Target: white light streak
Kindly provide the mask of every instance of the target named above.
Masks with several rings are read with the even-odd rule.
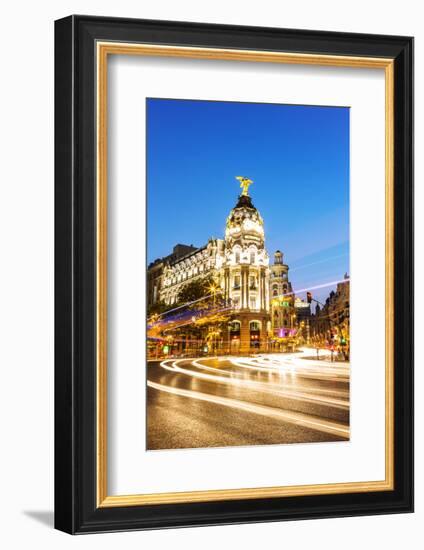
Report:
[[[267,406],[249,403],[234,399],[212,395],[196,391],[177,388],[149,381],[147,383],[148,387],[171,394],[207,402],[263,416],[284,421],[293,424],[333,435],[349,440],[350,432],[349,427],[341,423],[336,422],[323,419],[318,420],[308,415],[301,413],[288,411]]]
[[[167,370],[195,378],[236,387],[241,387],[255,391],[259,391],[276,396],[288,399],[317,404],[324,406],[347,410],[349,409],[349,401],[342,399],[327,396],[323,397],[307,392],[284,388],[284,387],[268,383],[251,380],[229,378],[214,374],[209,374],[198,372],[178,366],[182,362],[188,361],[182,358],[178,360],[165,360],[160,363],[161,367]],[[244,363],[235,362],[236,366],[240,366]],[[248,366],[247,368],[257,368]]]

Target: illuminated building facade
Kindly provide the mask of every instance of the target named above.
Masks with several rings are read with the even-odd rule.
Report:
[[[289,271],[289,265],[285,264],[282,252],[277,250],[274,255],[274,262],[270,269],[270,285],[272,334],[275,338],[282,339],[295,336],[295,321],[294,296],[288,273]]]
[[[310,344],[310,334],[311,306],[309,302],[296,297],[294,301],[294,305],[296,313],[296,320],[298,328],[298,337],[305,343]]]
[[[322,308],[317,306],[314,314],[311,318],[312,341],[317,345],[323,345],[328,344],[333,345],[342,351],[347,359],[349,355],[350,341],[350,282],[348,274],[346,273],[342,282],[337,283],[336,291],[331,291]]]
[[[165,268],[169,265],[178,261],[182,258],[192,253],[198,249],[192,245],[177,244],[175,245],[171,254],[163,258],[157,259],[148,266],[147,277],[147,305],[148,309],[154,304],[160,301],[160,292],[163,286],[163,276]]]
[[[253,204],[250,196],[246,194],[241,194],[236,205],[227,218],[225,234],[225,251],[222,264],[220,278],[225,299],[230,301],[235,312],[227,337],[233,350],[248,351],[251,347],[265,349],[270,329],[269,284],[270,277],[269,258],[265,246],[265,239],[263,219]]]
[[[169,306],[176,305],[180,291],[189,282],[206,277],[211,276],[220,289],[224,302],[231,307],[230,321],[222,334],[222,348],[234,352],[247,352],[253,349],[267,349],[269,339],[273,336],[273,328],[293,327],[293,296],[288,297],[272,307],[272,297],[293,292],[288,277],[288,267],[283,261],[283,254],[277,250],[273,264],[271,266],[265,244],[264,222],[247,191],[250,180],[237,178],[242,182],[243,191],[239,196],[236,204],[227,217],[224,239],[211,238],[205,246],[189,251],[181,257],[171,260],[158,260],[149,265],[148,276],[148,296]],[[149,281],[159,283],[159,290],[152,291]],[[152,275],[161,264],[160,277]]]

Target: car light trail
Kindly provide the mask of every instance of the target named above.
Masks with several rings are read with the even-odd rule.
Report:
[[[230,398],[207,394],[202,392],[173,387],[151,381],[147,382],[148,387],[171,394],[197,400],[204,401],[242,411],[264,416],[308,428],[340,437],[348,440],[350,435],[349,427],[341,423],[336,422],[323,419],[316,419],[306,414],[279,409],[272,407],[250,403]]]
[[[234,365],[241,368],[268,372],[272,373],[277,371],[293,373],[306,378],[315,378],[317,377],[325,379],[329,381],[338,381],[344,378],[348,379],[349,371],[341,370],[341,373],[335,373],[334,367],[325,367],[317,368],[315,364],[311,365],[305,360],[300,358],[298,362],[293,359],[274,363],[276,367],[268,366],[263,366],[256,363],[254,359],[243,358],[243,359],[238,358],[236,359],[230,358],[229,360]]]
[[[189,369],[180,367],[179,363],[186,361],[181,359],[179,360],[165,360],[160,363],[161,367],[169,371],[208,381],[259,391],[272,395],[284,398],[315,404],[319,404],[324,406],[347,410],[349,409],[349,401],[345,399],[339,399],[331,397],[323,397],[309,393],[288,389],[279,389],[283,386],[278,386],[267,383],[250,380],[228,378],[224,376],[208,374],[194,371]]]
[[[228,377],[244,378],[245,374],[241,372],[235,372],[226,370],[221,368],[213,367],[202,364],[202,361],[207,361],[204,359],[191,360],[191,365],[192,365],[199,369],[204,370],[218,374],[223,374]],[[324,395],[333,395],[349,397],[349,390],[338,390],[317,388],[313,388],[306,386],[302,386],[296,383],[296,389],[301,391],[318,393]],[[283,384],[274,383],[272,387],[286,388],[294,383],[290,383],[286,382]],[[286,374],[274,369],[267,369],[267,371],[279,376]],[[231,362],[228,358],[226,359],[220,358],[220,361],[227,360],[225,361]]]

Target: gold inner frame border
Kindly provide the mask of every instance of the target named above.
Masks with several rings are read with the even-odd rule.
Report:
[[[97,103],[97,172],[96,181],[97,195],[96,222],[97,242],[96,266],[97,278],[97,305],[96,369],[97,389],[96,432],[97,507],[139,506],[153,504],[188,503],[248,499],[383,491],[394,490],[394,193],[394,60],[390,58],[381,58],[346,56],[193,47],[98,41],[96,45],[97,79],[96,99]],[[207,490],[201,491],[120,495],[109,496],[107,488],[107,262],[107,65],[109,55],[127,55],[205,59],[344,67],[384,69],[385,73],[385,288],[386,306],[385,329],[385,480],[306,485]]]

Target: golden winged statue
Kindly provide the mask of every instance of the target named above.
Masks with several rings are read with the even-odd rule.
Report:
[[[242,176],[236,176],[236,179],[240,181],[240,188],[242,188],[242,192],[241,195],[248,196],[248,189],[249,187],[253,182],[254,181],[249,179],[249,178]]]

